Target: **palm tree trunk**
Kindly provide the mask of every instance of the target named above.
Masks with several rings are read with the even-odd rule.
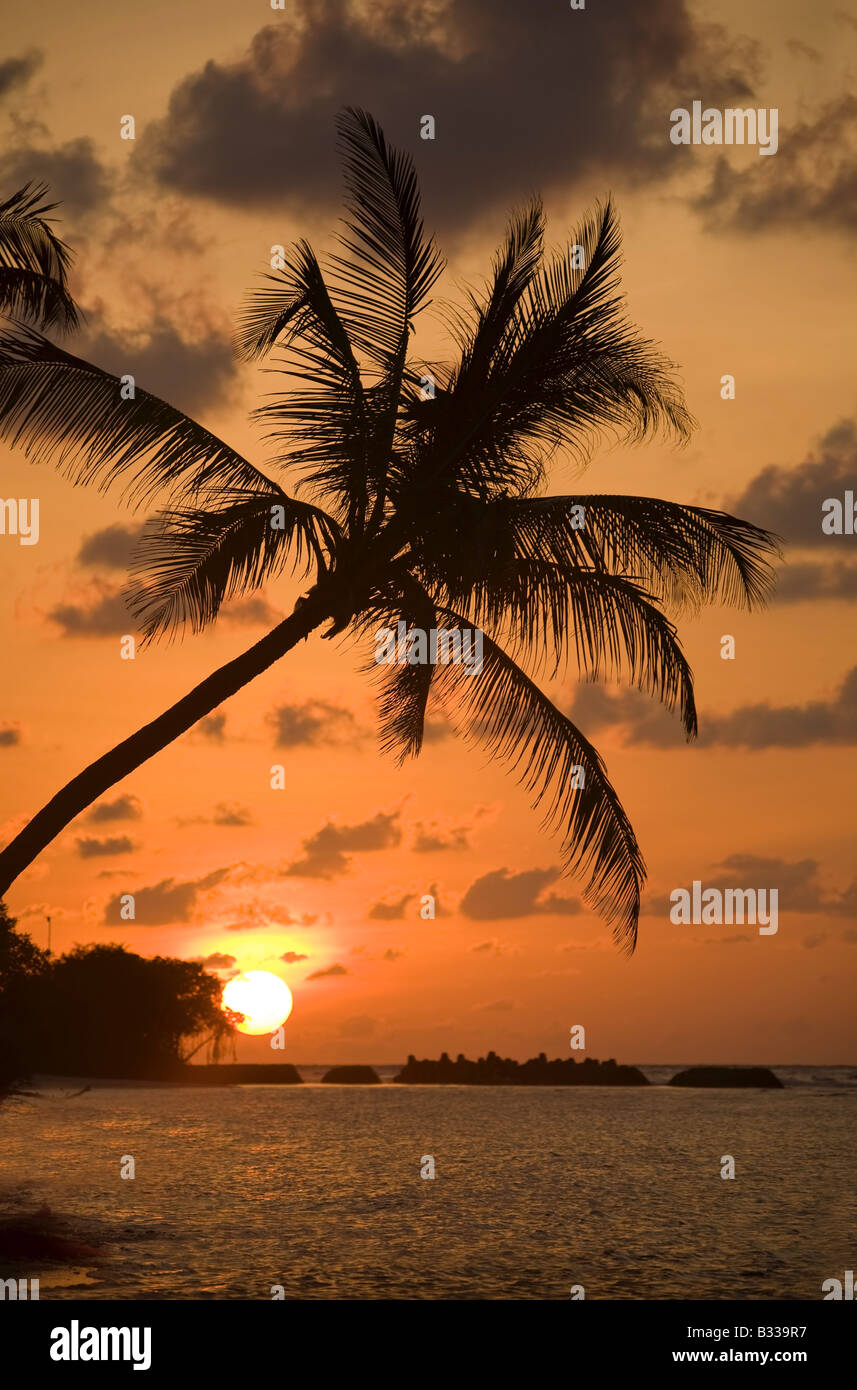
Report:
[[[218,669],[170,708],[102,756],[71,780],[38,812],[0,854],[0,900],[12,883],[68,824],[102,794],[180,736],[271,665],[320,625],[329,614],[329,607],[316,594],[298,606],[292,614],[247,651]]]

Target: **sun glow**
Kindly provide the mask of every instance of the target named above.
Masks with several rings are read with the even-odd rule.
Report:
[[[250,1035],[258,1035],[272,1032],[288,1019],[293,1007],[292,993],[282,979],[268,971],[248,971],[227,982],[222,993],[222,1006],[244,1016],[243,1021],[236,1024],[237,1031]]]

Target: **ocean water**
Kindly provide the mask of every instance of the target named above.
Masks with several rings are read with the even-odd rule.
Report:
[[[780,1091],[591,1088],[335,1087],[316,1085],[198,1089],[98,1083],[86,1095],[70,1096],[74,1082],[45,1082],[36,1097],[16,1097],[0,1105],[0,1210],[5,1218],[49,1205],[57,1234],[101,1248],[103,1255],[63,1266],[0,1261],[0,1277],[39,1276],[42,1299],[271,1299],[273,1286],[282,1285],[287,1299],[568,1299],[572,1284],[584,1285],[586,1299],[820,1299],[822,1281],[855,1266],[857,1078],[854,1069],[777,1068],[787,1087]],[[679,1067],[644,1067],[651,1080],[663,1081]],[[721,1179],[721,1158],[734,1157],[736,1180]],[[135,1159],[135,1179],[119,1178],[124,1154]],[[436,1178],[419,1177],[424,1155],[435,1158]],[[308,1081],[323,1069],[300,1068]]]

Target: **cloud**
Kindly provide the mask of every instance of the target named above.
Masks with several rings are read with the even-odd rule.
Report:
[[[776,857],[757,856],[740,853],[729,856],[714,866],[711,873],[696,872],[691,876],[701,880],[704,888],[754,888],[777,889],[779,913],[811,914],[838,917],[854,917],[857,913],[857,878],[843,891],[827,890],[819,880],[820,864],[813,858],[791,861]],[[642,911],[645,916],[669,916],[671,905],[669,892],[644,899]],[[686,883],[675,887],[688,887]]]
[[[383,952],[382,959],[389,962],[392,962],[403,957],[406,952],[393,948],[389,948]]]
[[[228,601],[222,606],[218,620],[243,625],[273,625],[280,621],[282,616],[268,601],[259,596],[249,596]]]
[[[0,99],[17,86],[26,84],[42,64],[44,55],[38,50],[32,50],[18,57],[11,57],[0,63]]]
[[[391,902],[378,901],[369,909],[368,917],[373,920],[380,920],[384,921],[401,920],[406,919],[408,904],[412,902],[416,895],[412,893],[406,893],[400,898]]]
[[[624,182],[651,186],[683,167],[668,139],[669,113],[678,92],[704,89],[712,101],[747,96],[754,76],[755,56],[747,45],[712,23],[697,20],[684,0],[640,6],[637,0],[613,0],[578,14],[556,0],[491,0],[415,0],[411,6],[365,5],[359,0],[291,0],[288,17],[261,29],[237,62],[209,61],[173,88],[164,118],[151,123],[138,139],[135,160],[165,187],[245,209],[275,207],[301,210],[338,198],[339,182],[333,146],[333,117],[344,105],[358,103],[372,110],[392,140],[414,151],[432,219],[458,224],[542,188],[584,179],[606,188],[620,172]],[[420,118],[425,111],[436,117],[436,141],[420,139]]]
[[[308,955],[295,952],[290,950],[282,954],[280,958],[284,963],[293,964],[308,959]]]
[[[608,727],[621,724],[626,741],[633,737],[637,743],[662,748],[678,747],[687,744],[679,720],[661,705],[645,694],[634,689],[609,691],[602,685],[587,682],[578,687],[568,712],[570,719],[586,733],[591,734]]]
[[[106,200],[111,190],[111,177],[95,152],[95,145],[90,138],[75,138],[56,148],[40,148],[20,143],[0,156],[0,185],[9,189],[18,188],[30,180],[48,185],[51,202],[61,202],[63,216],[74,218],[92,211]]]
[[[513,1000],[509,998],[501,998],[494,1001],[478,1006],[479,1011],[490,1012],[508,1012],[514,1010],[516,1006]]]
[[[220,711],[216,711],[201,719],[194,730],[207,739],[214,742],[223,742],[226,719],[226,714]]]
[[[401,840],[399,821],[401,811],[389,813],[379,812],[371,819],[354,825],[337,825],[329,820],[318,832],[302,841],[303,857],[290,864],[283,872],[284,876],[330,879],[348,872],[352,862],[349,851],[375,851],[398,846]]]
[[[301,703],[287,703],[276,708],[269,717],[275,728],[275,739],[277,746],[290,748],[302,746],[316,747],[353,739],[356,727],[355,717],[351,711],[323,700],[309,700]]]
[[[254,824],[253,816],[250,810],[235,803],[220,802],[216,804],[212,821],[215,825],[227,827],[244,827]]]
[[[776,600],[781,603],[814,600],[834,600],[839,599],[852,600],[857,597],[857,564],[846,564],[837,561],[829,563],[814,562],[785,564],[779,571],[776,594]]]
[[[778,153],[771,159],[758,159],[739,169],[732,166],[724,155],[719,157],[706,190],[694,200],[694,206],[706,215],[711,226],[732,227],[744,232],[768,231],[779,225],[812,230],[823,228],[851,232],[857,229],[857,97],[850,93],[836,96],[801,123],[790,123],[786,139],[781,129]],[[760,167],[776,165],[775,169]]]
[[[857,473],[857,421],[844,418],[825,433],[806,459],[794,466],[769,465],[753,478],[743,491],[726,502],[725,510],[780,534],[791,547],[821,549],[836,553],[853,548],[853,537],[828,535],[821,530],[823,501],[832,497],[842,499],[845,489],[854,490]]]
[[[791,38],[786,41],[786,48],[797,57],[804,57],[815,63],[822,62],[822,56],[819,51],[802,40],[794,38]]]
[[[126,854],[137,848],[128,836],[118,836],[100,839],[91,837],[79,838],[76,841],[77,852],[81,858],[88,858]]]
[[[134,545],[144,529],[142,525],[136,527],[113,524],[88,535],[84,538],[76,557],[78,563],[112,569],[127,570],[130,564]]]
[[[485,954],[492,953],[495,955],[502,955],[503,949],[496,939],[492,939],[487,941],[480,943],[470,948],[472,952]]]
[[[237,384],[237,365],[228,335],[211,328],[201,337],[189,340],[174,325],[159,320],[146,331],[122,334],[116,329],[85,330],[78,339],[74,352],[116,376],[133,375],[137,389],[147,391],[186,412],[193,412],[215,403],[219,405],[230,399]]]
[[[449,723],[444,717],[427,715],[424,722],[423,739],[425,744],[440,742],[455,737],[455,732]]]
[[[154,885],[144,887],[133,891],[135,914],[133,921],[136,926],[158,926],[191,921],[200,895],[223,880],[230,870],[226,868],[217,870],[196,880],[180,881],[173,878],[167,878]],[[117,895],[106,904],[104,919],[105,925],[128,925],[127,920],[121,916],[123,895]]]
[[[18,745],[21,741],[21,730],[19,725],[10,723],[3,723],[0,727],[0,747],[9,747]]]
[[[236,959],[233,955],[215,952],[202,959],[200,963],[206,968],[216,970],[230,969],[236,966]]]
[[[579,900],[559,897],[553,894],[542,896],[544,889],[561,875],[558,869],[535,869],[514,873],[504,867],[480,876],[468,889],[460,903],[460,911],[467,917],[474,920],[491,920],[549,914],[564,915],[575,915],[581,911]]]
[[[313,972],[305,978],[308,980],[315,980],[330,977],[334,977],[350,975],[350,971],[340,964],[337,963],[325,969]]]
[[[411,847],[414,852],[421,853],[441,852],[449,850],[464,850],[470,848],[469,835],[471,827],[466,824],[444,828],[437,821],[429,824],[419,821],[416,824],[414,840]]]
[[[103,591],[89,602],[59,604],[49,611],[48,618],[59,626],[63,636],[72,638],[133,635],[135,631],[134,620],[127,608],[120,592]]]
[[[812,700],[802,705],[774,705],[767,701],[741,706],[726,715],[701,715],[698,744],[702,748],[721,746],[757,749],[809,747],[813,745],[850,746],[857,744],[857,666],[848,672],[830,697]],[[665,748],[680,746],[685,742],[675,720],[646,696],[636,691],[609,692],[601,686],[583,685],[577,693],[570,711],[571,718],[591,733],[610,726],[620,727],[625,745]]]
[[[142,805],[138,798],[129,794],[123,794],[111,801],[98,801],[85,818],[94,823],[102,823],[126,819],[141,819],[143,814]]]

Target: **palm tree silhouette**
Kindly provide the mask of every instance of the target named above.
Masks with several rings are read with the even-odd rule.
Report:
[[[376,665],[382,747],[401,759],[420,753],[428,698],[438,701],[455,728],[510,764],[561,841],[564,869],[585,874],[584,900],[611,923],[618,943],[634,949],[645,868],[636,837],[596,749],[535,683],[541,672],[556,676],[573,656],[583,678],[623,677],[678,710],[689,739],[698,727],[690,669],[665,611],[713,600],[755,606],[769,595],[776,538],[722,512],[650,498],[604,495],[543,496],[551,457],[561,448],[585,462],[592,441],[606,434],[636,441],[662,430],[682,442],[693,427],[668,361],[626,320],[618,284],[620,233],[610,201],[585,219],[567,249],[545,258],[543,209],[536,199],[512,216],[486,289],[450,318],[459,358],[452,367],[416,361],[409,354],[414,324],[443,268],[439,251],[424,231],[416,176],[410,156],[391,147],[371,115],[349,108],[337,119],[349,210],[337,252],[322,265],[304,240],[245,302],[235,345],[248,362],[280,349],[284,387],[256,412],[273,444],[273,465],[295,477],[302,501],[182,412],[143,390],[123,401],[118,378],[63,351],[40,332],[49,323],[73,328],[76,316],[66,288],[67,252],[49,230],[38,190],[22,189],[0,209],[2,306],[19,316],[0,336],[0,437],[79,483],[121,487],[131,504],[159,504],[139,543],[128,601],[147,641],[210,625],[227,598],[258,589],[289,567],[314,581],[287,619],[65,785],[0,853],[0,895],[74,816],[327,622],[326,638],[346,631],[363,640],[379,627],[482,629],[484,666],[477,677],[455,664]]]

